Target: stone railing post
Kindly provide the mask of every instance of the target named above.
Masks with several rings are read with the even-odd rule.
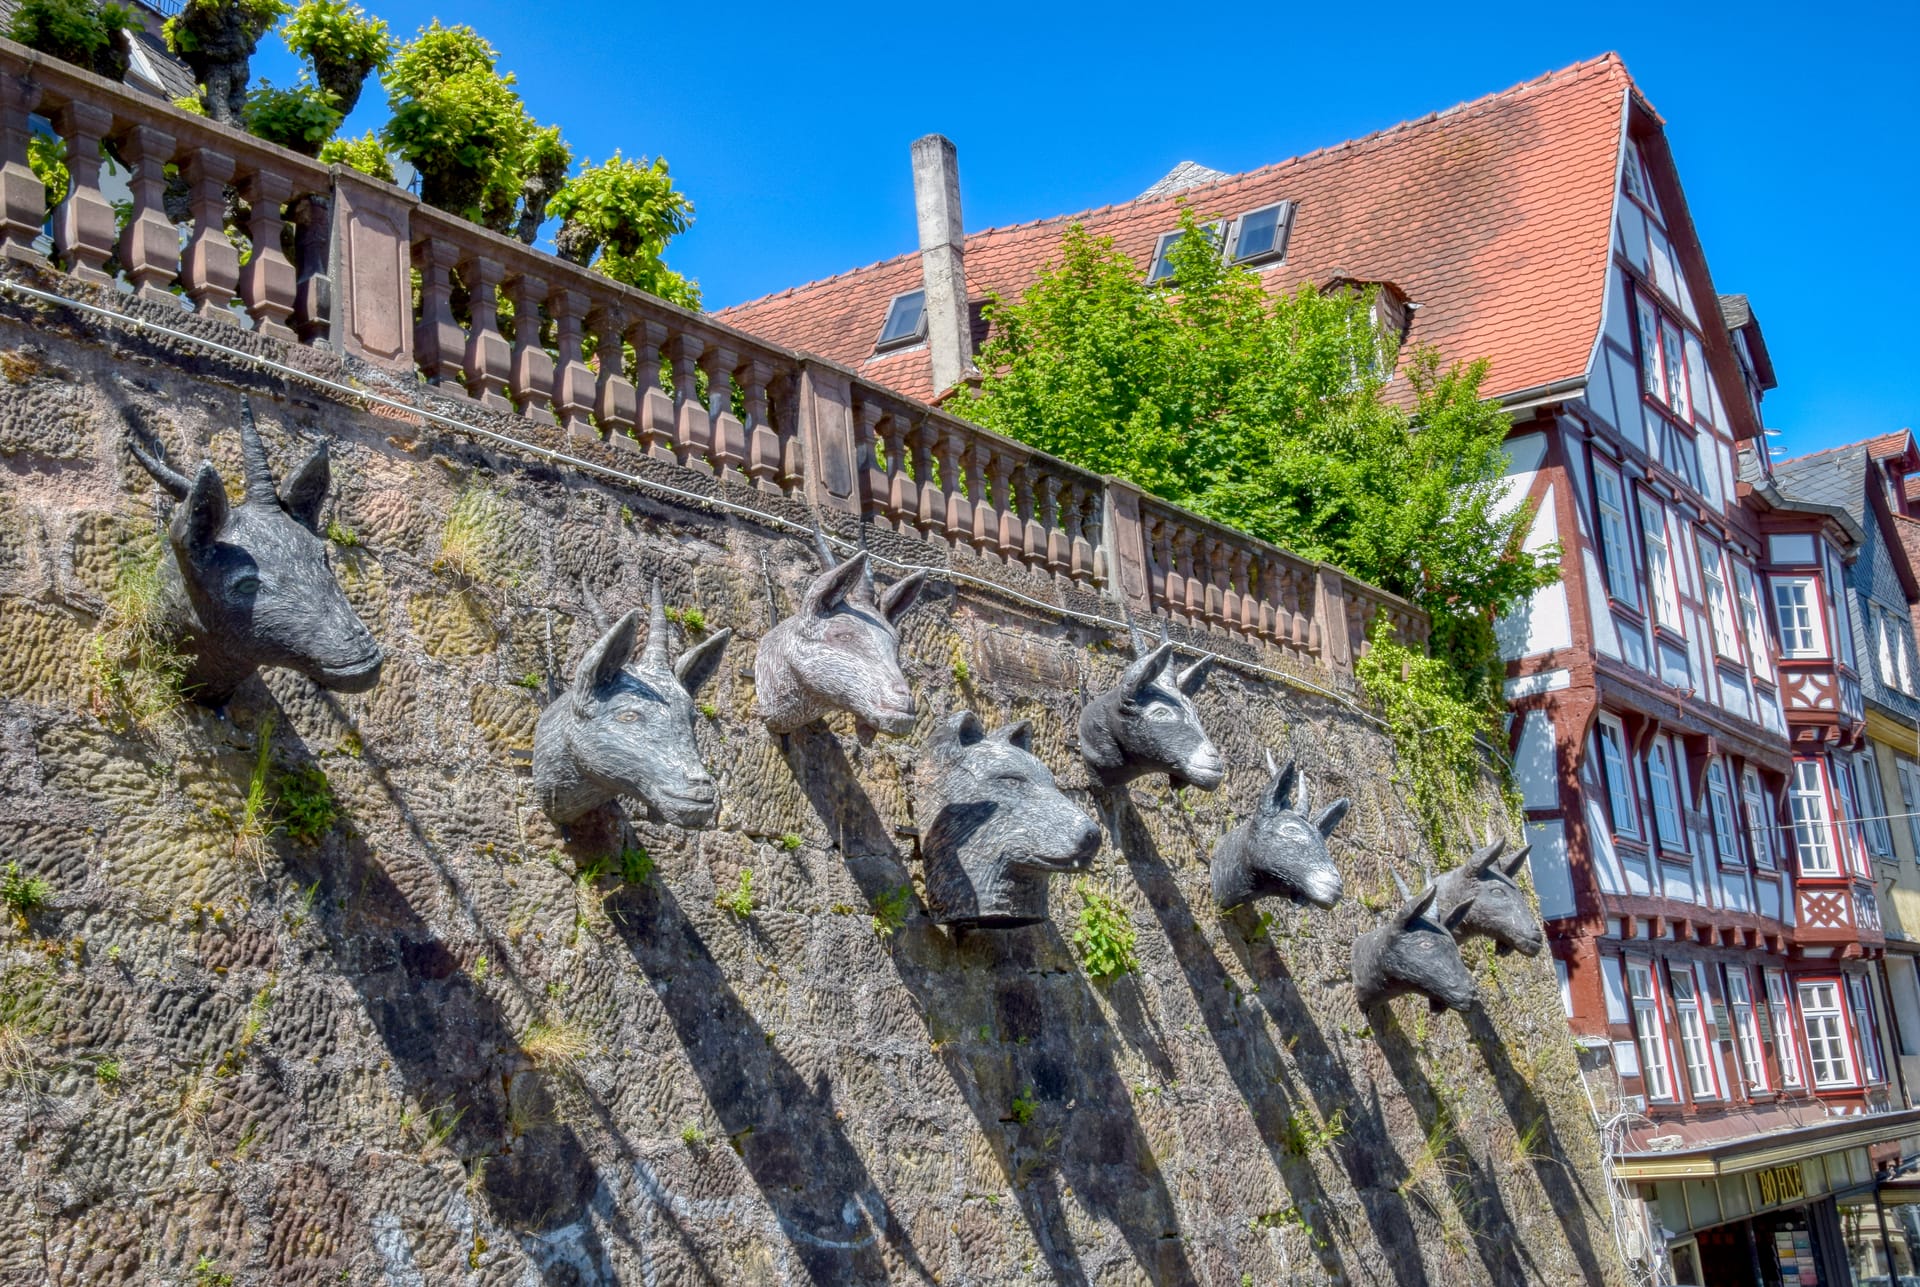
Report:
[[[1321,564],[1315,571],[1313,593],[1313,624],[1317,628],[1321,643],[1321,663],[1336,674],[1347,675],[1351,673],[1351,651],[1348,631],[1344,579],[1338,570]]]
[[[333,197],[330,273],[335,295],[330,339],[337,350],[389,369],[411,373],[414,368],[411,278],[411,213],[418,199],[398,188],[337,164],[331,166]]]
[[[171,288],[181,269],[179,232],[164,210],[165,166],[173,157],[176,140],[154,126],[135,125],[126,129],[117,140],[120,153],[130,169],[131,215],[119,238],[119,255],[127,276],[141,298],[170,305],[176,303]]]
[[[29,165],[30,115],[38,104],[40,88],[30,80],[9,74],[0,74],[0,237],[4,237],[4,257],[15,261],[44,265],[46,260],[32,248],[42,230],[47,195],[45,186]]]
[[[100,188],[100,142],[113,125],[113,114],[107,109],[75,100],[53,112],[54,123],[65,141],[69,182],[67,193],[54,216],[54,243],[68,273],[94,284],[107,285],[112,281],[102,268],[114,249],[116,237],[116,214]]]
[[[483,255],[469,255],[460,262],[459,270],[469,292],[471,325],[463,358],[468,393],[483,406],[502,411],[511,410],[512,404],[506,394],[511,373],[513,352],[499,328],[498,311],[498,292],[503,282],[504,269],[501,263]]]
[[[1105,512],[1102,526],[1110,577],[1117,586],[1122,601],[1133,613],[1148,614],[1152,612],[1145,536],[1140,505],[1141,491],[1131,484],[1113,477],[1103,479]]]
[[[812,505],[858,516],[860,511],[851,388],[846,374],[818,362],[801,363],[801,394],[799,399],[798,436],[803,454],[806,498]]]
[[[297,277],[295,268],[282,251],[283,208],[293,195],[293,182],[271,171],[255,170],[244,179],[239,190],[251,209],[247,232],[253,251],[242,272],[241,295],[261,334],[288,341],[296,338],[290,322],[295,310]]]
[[[458,249],[449,242],[431,237],[412,246],[412,258],[421,280],[421,313],[414,327],[414,350],[419,369],[432,386],[461,387],[464,377],[464,361],[468,338],[455,321],[451,307],[452,271],[458,259]]]

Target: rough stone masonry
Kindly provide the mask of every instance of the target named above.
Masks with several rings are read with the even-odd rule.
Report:
[[[930,731],[962,707],[994,727],[1022,718],[1067,797],[1098,817],[1075,735],[1084,696],[1112,687],[1130,655],[1125,639],[938,579],[902,627],[901,655],[920,713],[905,737],[864,736],[846,717],[779,737],[752,718],[754,646],[818,571],[807,541],[339,401],[164,339],[0,304],[0,871],[47,890],[0,908],[0,1282],[11,1284],[940,1284],[1619,1283],[1597,1145],[1549,962],[1468,949],[1482,1008],[1434,1016],[1417,997],[1362,1015],[1349,980],[1350,945],[1397,906],[1391,872],[1414,880],[1425,861],[1381,735],[1349,706],[1224,666],[1195,701],[1230,770],[1220,791],[1171,794],[1159,778],[1131,783],[1085,882],[1120,899],[1138,933],[1139,971],[1096,985],[1073,943],[1082,896],[1071,876],[1052,880],[1050,920],[1023,929],[946,931],[926,917],[916,845]],[[209,458],[238,492],[241,394],[250,394],[276,471],[330,440],[334,482],[321,523],[339,581],[388,658],[372,691],[334,694],[285,669],[251,678],[225,708],[134,720],[116,693],[110,635],[157,544],[167,503],[128,452],[116,398],[131,402],[183,469]],[[604,814],[556,831],[529,780],[534,724],[610,621],[645,604],[655,574],[675,615],[674,652],[725,626],[737,632],[695,722],[722,803],[715,827],[696,832]],[[1263,750],[1296,761],[1315,801],[1353,800],[1330,844],[1348,896],[1326,912],[1272,900],[1223,916],[1209,896],[1207,854],[1267,787]],[[1015,579],[970,554],[876,532],[877,552]],[[501,415],[494,428],[553,444],[552,432]],[[712,492],[674,464],[624,464]],[[1019,588],[1058,602],[1072,593],[1030,578]],[[311,349],[299,359],[338,379],[348,372]]]

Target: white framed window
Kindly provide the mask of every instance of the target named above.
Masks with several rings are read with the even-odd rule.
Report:
[[[1791,658],[1818,658],[1826,656],[1824,623],[1820,609],[1818,583],[1814,576],[1771,576],[1777,629],[1783,656]]]
[[[1692,402],[1687,359],[1687,335],[1683,328],[1642,292],[1636,291],[1635,296],[1643,391],[1684,423],[1691,424]],[[1656,276],[1663,271],[1656,261]],[[1670,283],[1662,281],[1663,290]]]
[[[1868,1083],[1878,1083],[1886,1079],[1877,1038],[1877,1026],[1874,1022],[1866,979],[1859,975],[1849,974],[1845,979],[1851,1014],[1853,1032],[1860,1054],[1863,1069]]]
[[[1748,659],[1754,674],[1763,679],[1772,679],[1771,646],[1765,633],[1764,622],[1760,611],[1754,574],[1744,563],[1734,562],[1733,570],[1742,626],[1747,645]]]
[[[1769,1090],[1769,1082],[1750,987],[1750,977],[1745,966],[1733,965],[1726,968],[1726,984],[1731,1023],[1744,1082],[1750,1092]]]
[[[1732,786],[1725,764],[1717,758],[1709,762],[1707,772],[1707,790],[1710,819],[1714,834],[1716,851],[1721,862],[1732,865],[1740,865],[1742,861],[1737,835]]]
[[[1869,621],[1873,630],[1876,648],[1877,672],[1880,682],[1890,687],[1895,686],[1892,647],[1886,611],[1878,605],[1868,604]]]
[[[1656,835],[1663,849],[1684,850],[1684,831],[1680,806],[1680,787],[1670,748],[1666,736],[1655,736],[1648,745],[1646,760]]]
[[[1637,498],[1643,536],[1648,577],[1656,620],[1661,625],[1677,631],[1681,630],[1681,622],[1676,571],[1663,505],[1647,496],[1642,495]]]
[[[1736,662],[1740,660],[1740,630],[1735,618],[1732,596],[1728,585],[1723,550],[1700,534],[1697,538],[1697,550],[1708,603],[1715,649],[1720,656]]]
[[[1234,264],[1283,259],[1293,212],[1293,203],[1283,201],[1242,214],[1233,222],[1228,255]]]
[[[1681,1051],[1691,1096],[1696,1100],[1718,1098],[1717,1086],[1711,1067],[1711,1052],[1705,1032],[1701,1005],[1696,992],[1696,981],[1690,967],[1684,963],[1676,964],[1670,962],[1668,966]]]
[[[883,351],[907,345],[926,338],[925,290],[915,290],[896,295],[890,302],[882,330],[875,344],[876,351]]]
[[[1628,959],[1626,969],[1635,1030],[1640,1053],[1645,1092],[1650,1100],[1669,1100],[1674,1098],[1666,1047],[1666,1037],[1658,997],[1653,985],[1651,961]]]
[[[1870,606],[1870,616],[1874,629],[1879,678],[1885,686],[1908,695],[1915,695],[1914,681],[1913,640],[1911,621],[1904,615],[1877,604]]]
[[[1636,609],[1640,607],[1639,589],[1632,556],[1621,476],[1615,468],[1596,457],[1593,463],[1594,486],[1603,559],[1608,590],[1612,597]]]
[[[1838,875],[1840,870],[1833,845],[1831,820],[1821,762],[1816,758],[1795,759],[1789,791],[1789,802],[1801,875],[1822,876]]]
[[[1856,758],[1854,773],[1860,799],[1859,819],[1864,827],[1869,852],[1880,858],[1891,860],[1895,857],[1885,798],[1876,756],[1872,748],[1863,748]]]
[[[1685,336],[1672,320],[1663,316],[1660,325],[1666,383],[1665,403],[1683,422],[1690,421],[1692,412],[1690,387],[1685,352]]]
[[[1768,969],[1763,972],[1776,1056],[1783,1086],[1798,1087],[1802,1082],[1795,1038],[1796,1031],[1791,1010],[1790,994],[1783,971]]]
[[[1843,758],[1837,756],[1828,761],[1828,771],[1832,780],[1832,798],[1838,806],[1834,820],[1844,856],[1852,870],[1863,876],[1872,877],[1861,820],[1865,815],[1857,779]]]
[[[1799,999],[1814,1085],[1819,1088],[1852,1086],[1856,1084],[1848,1043],[1839,980],[1804,980],[1799,983]]]
[[[1777,849],[1775,814],[1772,798],[1763,786],[1756,770],[1749,768],[1742,774],[1742,789],[1750,847],[1754,861],[1759,867],[1771,870],[1776,867]]]
[[[1609,805],[1610,818],[1616,834],[1637,838],[1640,833],[1635,795],[1623,727],[1617,718],[1603,713],[1599,718],[1596,731],[1601,750],[1601,759]]]
[[[1895,755],[1896,776],[1900,792],[1903,812],[1907,815],[1905,820],[1917,862],[1920,862],[1920,763],[1908,758]]]

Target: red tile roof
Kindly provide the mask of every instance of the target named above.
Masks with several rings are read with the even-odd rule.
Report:
[[[968,235],[964,251],[969,295],[1017,297],[1055,253],[1071,221],[1107,237],[1144,270],[1159,234],[1173,227],[1180,199],[1208,215],[1233,216],[1285,198],[1297,206],[1284,262],[1264,274],[1269,290],[1344,277],[1394,283],[1418,306],[1411,339],[1435,345],[1447,359],[1490,358],[1489,395],[1509,394],[1583,374],[1601,322],[1622,120],[1632,82],[1618,55],[1607,54],[1500,93],[1351,142],[1156,199],[1145,199]],[[921,285],[919,256],[915,252],[723,310],[720,319],[773,341],[839,362],[907,395],[926,399],[934,392],[924,346],[875,358],[871,352],[891,297]]]

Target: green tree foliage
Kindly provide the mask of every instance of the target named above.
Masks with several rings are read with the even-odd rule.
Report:
[[[606,276],[691,308],[699,307],[698,286],[666,266],[661,256],[668,241],[691,226],[694,205],[674,187],[665,158],[626,160],[618,152],[598,166],[589,165],[562,186],[547,208],[563,222],[554,240],[557,254],[568,261],[592,267]]]
[[[335,95],[324,88],[305,83],[280,90],[264,80],[246,96],[242,111],[242,121],[249,132],[263,139],[308,156],[317,156],[322,146],[331,139],[342,118]]]
[[[132,8],[115,3],[100,3],[96,0],[24,0],[15,11],[7,30],[8,37],[30,48],[74,64],[116,81],[123,78],[127,69],[126,38],[120,33],[139,24]]]
[[[288,48],[310,65],[316,86],[331,95],[342,117],[350,114],[358,103],[366,79],[375,72],[387,69],[396,47],[385,21],[372,17],[349,0],[304,0],[291,14],[280,33]]]
[[[317,156],[322,162],[343,164],[370,176],[389,182],[396,180],[384,143],[371,131],[357,139],[332,138],[321,145]]]
[[[181,10],[166,21],[163,31],[170,48],[186,62],[200,84],[206,115],[224,124],[242,121],[247,94],[250,60],[260,40],[289,9],[285,0],[186,0]]]
[[[1492,617],[1558,574],[1557,557],[1528,554],[1521,544],[1531,518],[1525,506],[1500,514],[1506,417],[1478,397],[1485,364],[1442,366],[1432,351],[1415,351],[1394,373],[1397,354],[1372,320],[1372,296],[1302,289],[1271,298],[1253,273],[1224,265],[1212,234],[1186,209],[1168,281],[1154,285],[1107,240],[1076,226],[1067,231],[1058,257],[1019,301],[989,300],[994,335],[978,359],[985,375],[968,413],[986,425],[1087,467],[1127,478],[1157,495],[1308,557],[1328,561],[1415,602],[1435,619],[1433,646],[1468,692],[1492,701]]]
[[[514,74],[497,72],[497,51],[469,26],[444,27],[436,20],[396,53],[384,79],[393,115],[382,132],[387,146],[419,171],[423,201],[478,222],[516,204],[522,184],[522,159],[537,130],[516,89]]]

